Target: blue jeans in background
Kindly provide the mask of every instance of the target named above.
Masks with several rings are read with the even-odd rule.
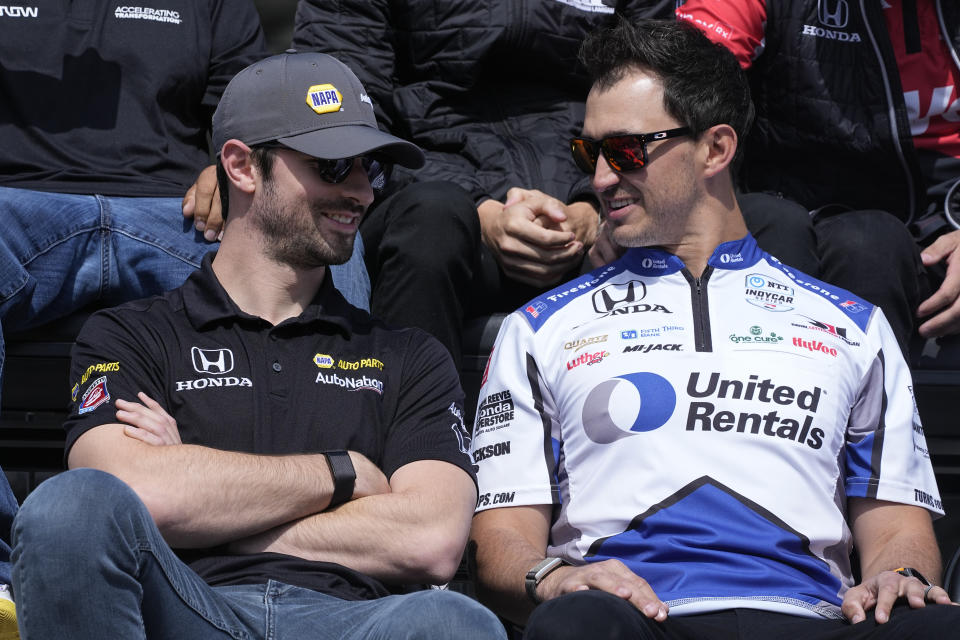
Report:
[[[11,528],[17,510],[17,503],[10,486],[2,470],[0,470],[0,584],[11,584],[10,550]]]
[[[21,331],[50,322],[91,305],[103,307],[153,295],[179,286],[199,265],[203,256],[220,245],[206,242],[182,214],[180,198],[144,198],[73,195],[0,187],[0,328],[7,332]],[[363,261],[362,243],[358,234],[353,255],[346,264],[330,268],[335,285],[353,305],[369,310],[370,283]],[[0,373],[5,355],[0,331]]]
[[[13,586],[23,640],[76,639],[170,640],[245,639],[297,640],[331,639],[418,638],[456,639],[505,638],[503,627],[494,615],[478,603],[456,592],[431,590],[367,601],[349,601],[273,581],[260,585],[211,587],[177,558],[165,542],[142,501],[126,484],[110,474],[88,468],[65,472],[46,481],[28,496],[15,519],[13,530]]]

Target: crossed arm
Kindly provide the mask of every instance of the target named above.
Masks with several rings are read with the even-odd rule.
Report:
[[[940,559],[929,514],[919,507],[867,499],[850,499],[850,517],[855,543],[861,558],[863,581],[847,591],[842,603],[842,612],[852,623],[861,622],[872,608],[877,621],[884,624],[889,618],[890,610],[898,599],[905,598],[911,607],[920,608],[929,603],[950,604],[946,590],[936,586],[925,594],[925,587],[918,579],[897,574],[893,570],[900,567],[914,567],[934,584],[940,584]],[[474,516],[470,547],[476,561],[479,596],[496,612],[522,625],[535,605],[526,596],[523,582],[526,572],[544,558],[550,526],[550,506],[539,506],[490,509]],[[608,592],[629,601],[648,617],[660,621],[665,620],[670,610],[646,581],[616,559],[598,563],[558,568],[545,577],[536,591],[540,600],[547,600],[577,590],[596,589]]]
[[[389,479],[362,454],[350,452],[358,478],[351,501],[327,511],[335,485],[323,454],[272,456],[228,452],[200,446],[166,442],[147,444],[146,439],[125,435],[130,424],[104,424],[83,434],[72,447],[68,461],[70,467],[93,467],[112,473],[129,484],[144,502],[167,541],[174,547],[204,547],[226,544],[238,554],[270,551],[342,564],[382,580],[396,582],[445,582],[453,575],[460,559],[477,496],[469,474],[449,463],[427,460],[405,464]],[[129,413],[138,403],[123,403]]]

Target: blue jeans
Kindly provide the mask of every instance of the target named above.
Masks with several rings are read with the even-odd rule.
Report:
[[[13,525],[13,586],[23,640],[59,638],[150,640],[263,639],[288,640],[398,638],[505,638],[503,627],[489,610],[458,592],[431,590],[367,601],[349,601],[273,581],[263,585],[211,587],[176,557],[161,536],[144,504],[128,486],[110,474],[90,469],[79,469],[61,474],[43,483],[25,500]]]
[[[4,473],[0,469],[0,584],[11,584],[10,549],[9,544],[13,519],[17,512],[18,505]]]
[[[0,187],[0,328],[6,332],[20,331],[49,322],[91,305],[108,306],[156,294],[179,286],[199,265],[204,254],[219,247],[217,243],[207,243],[182,215],[180,198],[141,198],[74,195]],[[352,258],[345,264],[330,268],[334,283],[352,304],[368,310],[370,285],[364,263],[359,233]],[[0,333],[0,372],[5,351]]]

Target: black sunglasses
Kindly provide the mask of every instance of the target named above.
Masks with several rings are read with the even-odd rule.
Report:
[[[668,130],[650,133],[616,135],[597,140],[579,137],[571,139],[571,153],[576,164],[584,173],[593,174],[596,170],[597,160],[601,152],[608,163],[615,171],[622,172],[637,170],[645,166],[648,162],[646,145],[651,142],[690,134],[690,130],[687,126]]]
[[[330,160],[317,158],[311,159],[315,164],[318,175],[326,182],[337,185],[347,179],[353,169],[355,157]],[[392,168],[392,164],[377,154],[359,156],[363,168],[373,189],[380,190],[384,188]],[[268,143],[255,146],[258,148],[283,149],[291,150],[291,148],[278,143]]]

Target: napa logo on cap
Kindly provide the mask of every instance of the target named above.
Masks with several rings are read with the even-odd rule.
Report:
[[[307,91],[306,102],[309,107],[318,114],[322,114],[339,111],[342,105],[342,94],[331,84],[311,85]]]

